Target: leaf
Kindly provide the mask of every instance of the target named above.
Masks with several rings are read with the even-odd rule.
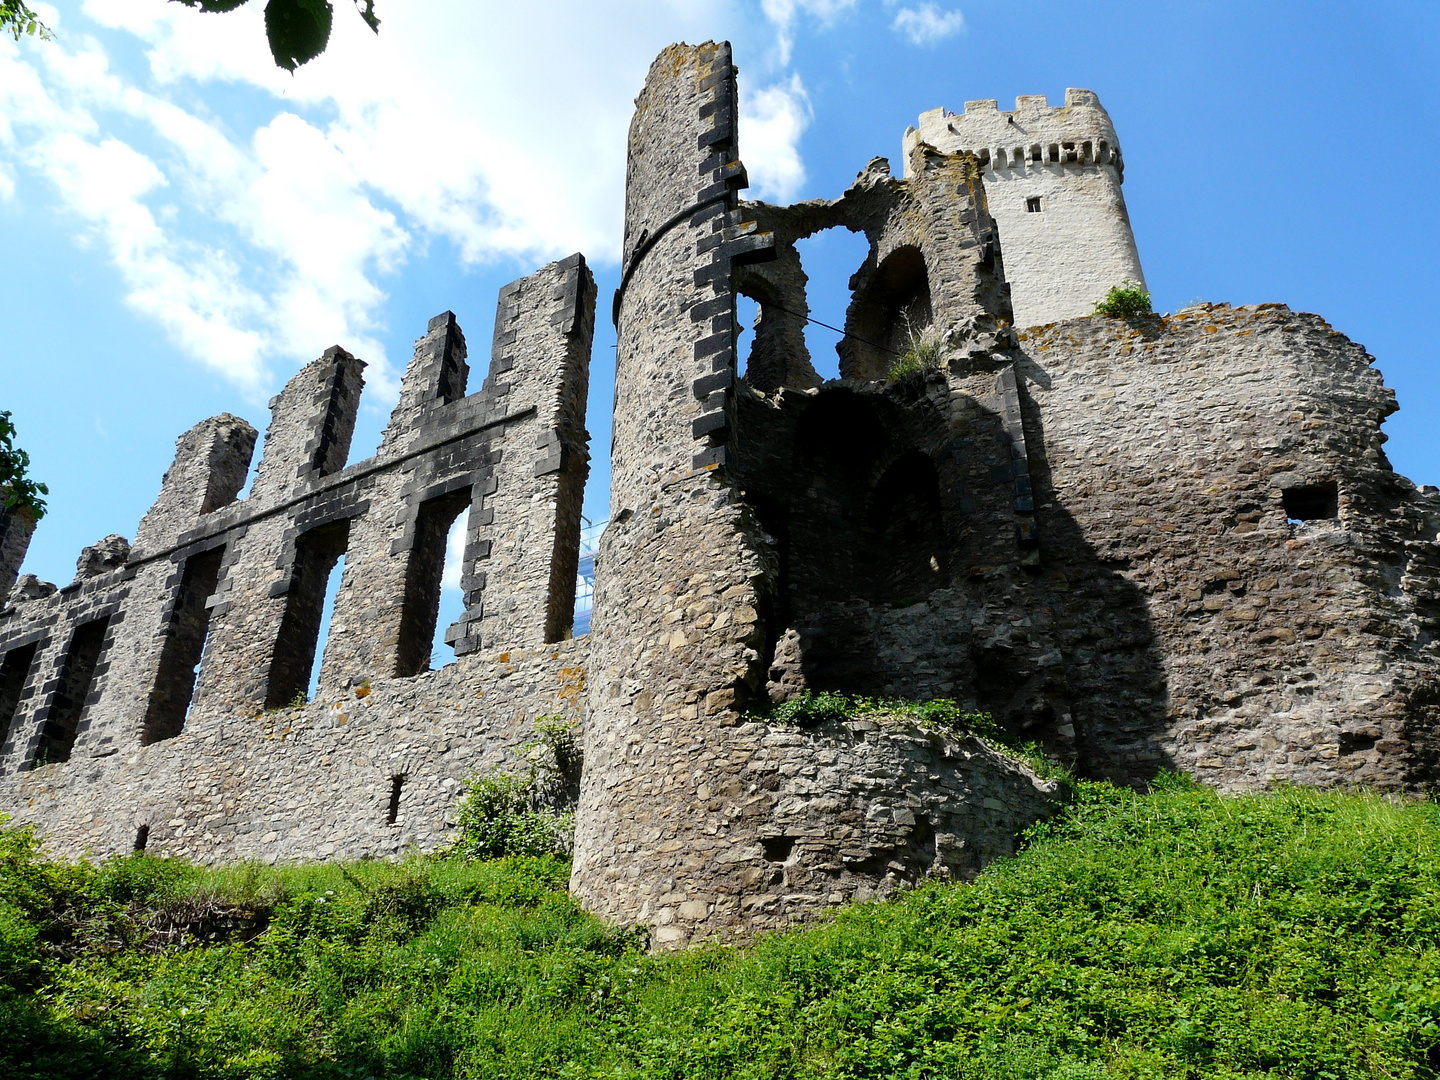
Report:
[[[331,31],[333,10],[328,0],[269,0],[265,10],[266,31],[273,57],[277,65],[291,72],[324,51]]]
[[[187,6],[197,8],[203,12],[214,13],[222,13],[232,11],[247,2],[247,0],[175,0]]]
[[[353,0],[362,18],[373,31],[378,34],[380,22],[374,11],[374,0]]]

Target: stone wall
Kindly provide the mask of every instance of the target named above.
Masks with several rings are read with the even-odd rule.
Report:
[[[6,492],[0,489],[0,605],[4,604],[15,584],[36,524],[36,518],[28,509],[4,508],[3,502]]]
[[[272,420],[250,495],[238,501],[256,438],[253,427],[228,414],[203,422],[181,437],[155,505],[139,524],[134,545],[112,536],[82,553],[74,582],[61,589],[25,577],[0,615],[0,804],[22,821],[35,822],[64,853],[129,851],[143,824],[146,849],[207,858],[357,856],[439,843],[459,782],[470,771],[508,760],[539,714],[577,712],[584,648],[568,642],[588,449],[583,415],[596,293],[585,261],[578,254],[505,288],[485,387],[468,396],[464,337],[450,312],[432,320],[405,375],[401,396],[376,457],[346,466],[365,365],[337,346],[303,369],[271,403]],[[464,561],[465,613],[448,634],[457,662],[429,671],[445,546],[451,520],[470,510]],[[314,702],[306,706],[328,577],[341,557],[346,559]],[[383,787],[383,808],[410,807],[398,830],[372,812]]]
[[[1016,325],[1028,326],[1087,315],[1110,288],[1128,279],[1143,286],[1144,278],[1122,191],[1124,168],[1119,142],[1108,114],[1093,91],[1071,88],[1066,91],[1064,107],[1051,108],[1043,95],[1019,96],[1014,112],[1000,112],[995,100],[968,101],[959,115],[938,108],[920,115],[918,127],[907,130],[903,143],[908,164],[917,145],[925,144],[944,154],[976,154],[1008,264]]]
[[[1140,785],[1170,767],[1233,791],[1280,782],[1419,790],[1440,780],[1440,494],[1393,473],[1380,424],[1397,406],[1365,351],[1316,317],[1278,306],[1210,306],[1130,321],[1085,317],[1014,330],[1041,293],[1087,311],[1100,284],[1007,227],[999,188],[1039,170],[1071,194],[1110,183],[1114,191],[1075,219],[1128,259],[1115,135],[1093,95],[1071,90],[1065,111],[1025,98],[1014,116],[973,101],[962,118],[926,113],[899,178],[875,158],[841,197],[784,207],[744,202],[729,45],[670,47],[654,63],[631,125],[621,282],[611,306],[618,337],[610,520],[597,557],[592,635],[568,642],[588,448],[583,415],[596,294],[585,260],[574,255],[502,289],[485,385],[469,395],[467,341],[448,311],[428,323],[375,458],[346,464],[364,364],[337,346],[300,372],[276,398],[256,483],[239,499],[257,432],[221,415],[188,431],[133,545],[112,536],[85,550],[64,589],[21,576],[0,614],[0,805],[66,855],[145,850],[210,860],[385,856],[444,844],[464,778],[517,760],[538,716],[560,712],[584,726],[572,888],[589,908],[614,921],[652,923],[661,946],[770,929],[934,875],[968,875],[1011,849],[1016,832],[1051,811],[1056,787],[976,738],[920,730],[894,715],[803,728],[768,722],[765,707],[810,689],[910,699],[953,698],[1082,773]],[[822,383],[804,346],[807,280],[797,241],[837,226],[865,234],[870,250],[853,277],[838,379]],[[457,660],[429,671],[447,531],[465,514],[464,615],[443,633]],[[326,579],[345,561],[313,703],[291,704],[310,682]],[[756,298],[760,320],[745,378],[737,377],[735,294]],[[999,139],[1022,123],[1048,135],[1036,162]]]
[[[85,757],[4,777],[4,804],[12,824],[38,824],[50,853],[69,858],[127,853],[141,845],[149,853],[212,863],[396,857],[410,850],[431,851],[453,840],[453,816],[466,779],[495,767],[518,768],[536,716],[559,713],[576,720],[576,700],[583,692],[584,639],[542,649],[467,655],[453,663],[412,678],[377,682],[362,696],[355,691],[320,698],[307,706],[231,718],[107,757]]]
[[[1357,782],[1393,788],[1428,783],[1435,773],[1435,733],[1440,727],[1440,588],[1436,574],[1440,495],[1395,474],[1383,455],[1381,423],[1397,407],[1368,354],[1320,319],[1275,305],[1236,309],[1201,304],[1168,318],[1075,320],[1022,334],[1017,358],[1040,533],[1037,585],[1043,585],[1069,700],[1076,704],[1084,768],[1097,774],[1136,779],[1163,763],[1224,787],[1258,788],[1273,780],[1322,784]],[[1101,574],[1118,575],[1130,588],[1133,618],[1122,619]]]

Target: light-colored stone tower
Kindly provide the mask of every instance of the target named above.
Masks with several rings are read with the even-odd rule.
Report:
[[[969,101],[960,115],[950,115],[941,107],[921,114],[918,129],[908,128],[904,137],[905,162],[917,144],[927,144],[944,153],[970,152],[980,158],[990,211],[998,225],[1017,326],[1026,327],[1087,315],[1109,288],[1127,279],[1144,285],[1144,278],[1122,190],[1123,158],[1111,119],[1093,91],[1069,88],[1062,108],[1050,108],[1045,95],[1020,96],[1014,112],[1001,112],[995,100]]]

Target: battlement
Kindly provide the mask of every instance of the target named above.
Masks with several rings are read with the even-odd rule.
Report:
[[[1123,181],[1123,161],[1112,121],[1094,91],[1069,87],[1063,106],[1051,107],[1045,95],[1019,96],[1014,111],[1000,111],[996,99],[968,101],[959,115],[940,107],[920,114],[917,127],[907,128],[902,142],[906,162],[915,146],[924,143],[944,153],[973,153],[989,171],[1059,165],[1082,166],[1110,166]]]
[[[63,588],[26,587],[0,613],[0,651],[7,665],[0,693],[0,774],[156,744],[304,697],[312,679],[327,581],[342,556],[346,565],[322,662],[320,685],[327,694],[372,681],[410,678],[429,670],[447,536],[453,521],[468,511],[463,578],[466,610],[444,636],[459,656],[542,645],[564,638],[572,615],[582,492],[589,465],[584,413],[596,286],[578,254],[501,289],[489,376],[480,392],[466,395],[465,337],[449,311],[431,320],[402,381],[402,392],[376,457],[346,464],[363,386],[363,362],[337,345],[305,367],[273,398],[264,451],[248,498],[238,500],[258,434],[245,420],[222,414],[182,434],[157,501],[139,524],[134,547],[113,536],[82,553],[75,581]],[[7,523],[6,590],[13,582],[27,522]]]

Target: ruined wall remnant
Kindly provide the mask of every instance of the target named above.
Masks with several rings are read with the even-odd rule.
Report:
[[[907,164],[918,146],[926,145],[943,154],[967,153],[977,156],[1005,254],[1017,326],[1029,326],[1088,315],[1110,288],[1128,280],[1143,286],[1144,278],[1121,186],[1125,172],[1119,142],[1108,114],[1093,91],[1070,88],[1061,107],[1050,107],[1044,95],[1020,96],[1012,113],[999,111],[996,100],[969,101],[960,115],[938,108],[925,112],[903,138]]]
[[[239,500],[258,433],[228,414],[189,430],[133,545],[112,536],[86,549],[63,589],[18,574],[28,523],[0,519],[0,805],[66,856],[144,850],[212,861],[389,855],[446,844],[455,801],[472,773],[516,762],[537,717],[558,712],[584,725],[572,890],[591,910],[618,922],[651,924],[657,945],[751,934],[927,878],[975,873],[1055,806],[1056,785],[980,738],[913,726],[899,712],[805,726],[772,721],[767,708],[809,690],[960,702],[1085,775],[1140,785],[1168,767],[1234,791],[1280,782],[1417,790],[1440,778],[1440,490],[1416,487],[1389,467],[1380,424],[1397,406],[1365,351],[1312,314],[1206,304],[1132,321],[1083,316],[1120,277],[1142,280],[1120,190],[1119,143],[1094,94],[1070,90],[1064,110],[1024,97],[1014,114],[972,101],[960,117],[928,112],[907,136],[903,176],[876,157],[839,198],[784,206],[742,201],[734,68],[728,44],[669,47],[653,65],[630,127],[624,247],[611,313],[617,328],[610,521],[599,545],[591,635],[570,639],[588,445],[584,409],[597,290],[577,255],[501,289],[487,377],[472,394],[466,338],[448,311],[428,323],[375,457],[347,462],[365,365],[337,346],[298,373],[277,396],[251,494]],[[833,381],[820,380],[805,345],[807,277],[798,242],[830,227],[865,235]],[[464,613],[442,632],[457,660],[430,671],[447,534],[464,517]],[[756,300],[759,322],[745,377],[736,375],[736,295]],[[328,640],[316,656],[326,582],[344,560]]]
[[[540,713],[576,713],[584,649],[566,642],[579,542],[579,511],[588,458],[583,412],[596,293],[585,260],[573,255],[503,289],[488,379],[468,396],[465,340],[450,312],[433,319],[404,378],[401,397],[376,457],[347,465],[365,364],[337,346],[300,371],[271,402],[272,419],[250,495],[238,500],[258,433],[228,414],[203,422],[182,436],[159,498],[138,527],[134,546],[115,536],[85,550],[74,582],[59,590],[22,579],[12,603],[0,613],[0,779],[7,809],[43,826],[61,852],[126,851],[144,824],[147,850],[206,858],[356,856],[440,842],[463,776],[512,754]],[[453,519],[468,510],[464,615],[446,636],[460,659],[437,672],[429,671],[446,537]],[[316,656],[326,580],[342,555],[346,565],[323,658]],[[396,776],[404,811],[387,821]],[[304,703],[318,662],[319,693]]]

